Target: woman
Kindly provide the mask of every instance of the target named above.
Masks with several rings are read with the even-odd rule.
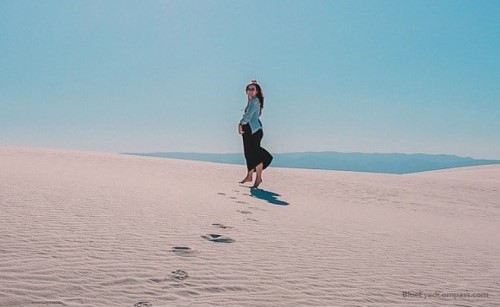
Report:
[[[273,158],[271,154],[263,148],[260,145],[263,135],[262,123],[259,119],[263,109],[264,99],[260,85],[258,84],[256,80],[252,80],[252,82],[246,86],[246,92],[248,100],[247,105],[245,109],[245,113],[238,126],[238,132],[243,136],[244,153],[248,172],[245,178],[240,183],[252,182],[253,171],[257,173],[253,187],[256,188],[262,183],[262,171],[269,166]]]

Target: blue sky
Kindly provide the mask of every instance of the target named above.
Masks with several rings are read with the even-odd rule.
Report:
[[[500,159],[500,1],[494,1],[228,1],[92,1],[28,1],[0,0],[0,145],[31,146],[117,152],[182,151],[199,152],[242,152],[242,145],[236,127],[246,103],[244,85],[253,78],[259,80],[267,97],[262,118],[265,133],[263,145],[272,152],[313,151],[433,153]]]

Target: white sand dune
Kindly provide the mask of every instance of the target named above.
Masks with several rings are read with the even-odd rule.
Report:
[[[273,168],[265,172],[261,191],[237,184],[244,174],[244,166],[123,155],[54,150],[5,147],[0,149],[0,306],[500,306],[500,166],[475,167],[410,175],[393,175]],[[465,297],[485,293],[488,297]]]

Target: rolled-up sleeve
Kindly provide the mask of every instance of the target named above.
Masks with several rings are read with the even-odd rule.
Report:
[[[243,117],[240,122],[243,125],[248,123],[254,114],[255,113],[259,111],[259,104],[258,99],[251,99],[250,103]]]

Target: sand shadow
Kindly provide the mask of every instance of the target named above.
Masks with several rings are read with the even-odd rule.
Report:
[[[276,205],[285,206],[289,205],[289,203],[278,199],[277,197],[281,196],[281,195],[270,191],[262,190],[264,189],[255,188],[251,187],[253,188],[250,188],[251,197],[253,197],[264,200],[272,204]]]

